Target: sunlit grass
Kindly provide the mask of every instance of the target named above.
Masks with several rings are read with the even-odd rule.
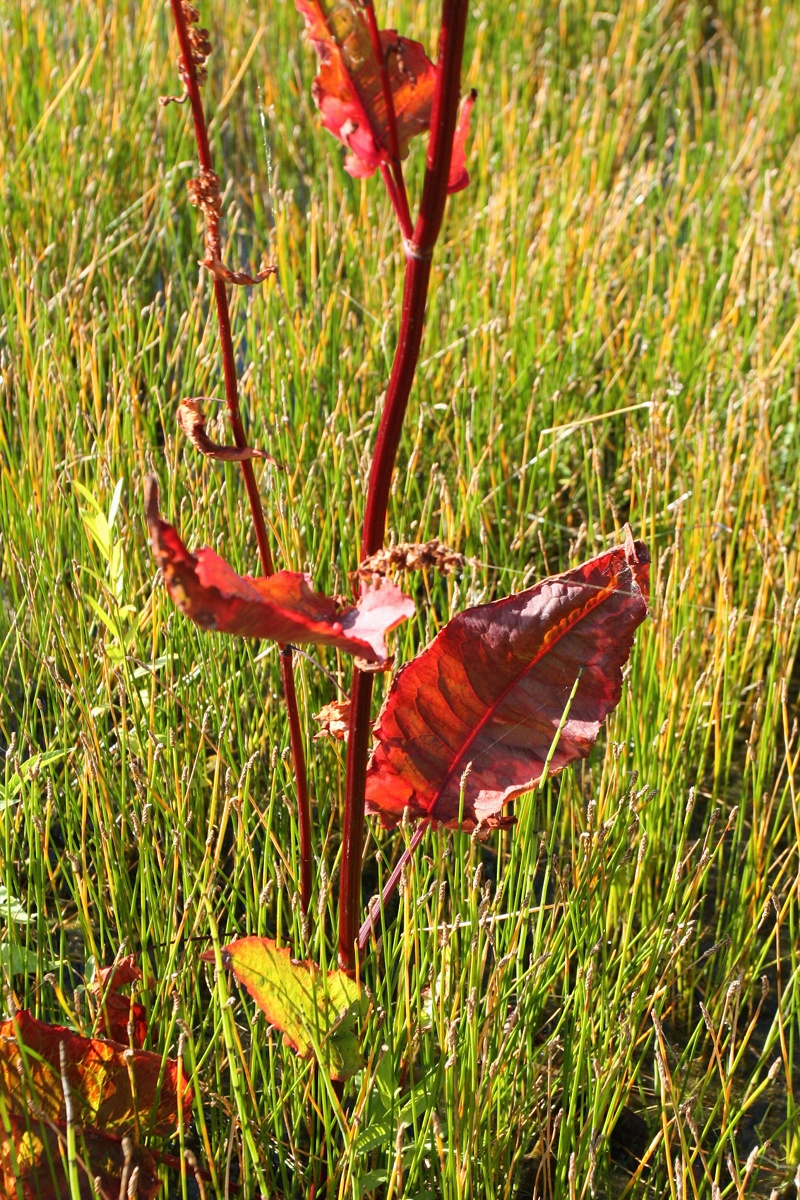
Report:
[[[427,834],[362,973],[375,999],[363,1040],[368,1066],[338,1101],[265,1025],[249,999],[198,959],[216,935],[269,934],[318,961],[334,964],[344,754],[338,745],[309,740],[318,870],[313,917],[303,928],[288,738],[275,648],[203,635],[175,612],[156,580],[143,526],[141,477],[152,466],[161,481],[164,510],[190,542],[208,541],[245,570],[257,562],[237,469],[198,460],[174,428],[179,397],[221,394],[221,369],[195,215],[185,195],[195,156],[185,110],[156,102],[178,86],[163,5],[9,5],[0,32],[0,741],[0,942],[6,1003],[85,1030],[92,1026],[83,980],[89,958],[109,964],[123,943],[140,954],[152,1049],[182,1056],[196,1091],[194,1122],[169,1149],[192,1147],[213,1176],[207,1195],[308,1197],[326,1176],[328,1197],[765,1197],[792,1194],[800,1156],[798,690],[798,296],[800,15],[793,3],[478,3],[470,25],[465,83],[479,88],[469,189],[451,201],[388,521],[397,540],[442,538],[470,560],[456,577],[407,576],[419,614],[395,639],[402,662],[460,607],[506,593],[601,550],[628,520],[653,554],[652,616],[640,632],[621,704],[588,762],[517,805],[518,827],[481,845],[462,835]],[[215,44],[206,96],[223,103],[211,131],[224,182],[229,262],[257,266],[263,250],[279,265],[278,282],[232,297],[248,430],[286,469],[258,468],[277,559],[342,593],[355,566],[367,468],[395,338],[402,258],[381,185],[349,180],[309,101],[314,65],[292,6],[215,5],[203,12]],[[365,902],[400,853],[403,836],[369,828]],[[335,696],[330,679],[301,659],[297,687],[307,717]],[[434,7],[393,3],[386,22],[430,42]],[[322,650],[322,662],[348,687],[350,663]],[[173,1196],[195,1196],[193,1181],[165,1168]],[[121,480],[110,538],[98,537],[97,506],[107,517]],[[409,169],[413,194],[423,159],[418,148]]]

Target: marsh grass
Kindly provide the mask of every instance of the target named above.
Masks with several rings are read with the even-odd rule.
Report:
[[[6,1001],[87,1031],[93,1023],[85,973],[126,947],[141,954],[151,1048],[180,1055],[195,1088],[194,1119],[169,1149],[193,1148],[212,1175],[206,1195],[307,1197],[326,1176],[329,1197],[761,1197],[794,1195],[800,1160],[798,690],[798,429],[799,14],[793,3],[536,4],[474,5],[465,83],[479,88],[469,190],[452,201],[436,263],[425,343],[389,513],[397,540],[441,538],[470,559],[456,577],[407,576],[419,614],[396,638],[401,662],[464,605],[507,593],[610,545],[627,519],[653,553],[652,613],[638,637],[621,704],[588,761],[517,804],[518,827],[481,845],[460,834],[427,834],[361,971],[374,999],[364,1035],[368,1066],[339,1099],[269,1031],[249,999],[198,959],[214,940],[267,933],[322,963],[333,964],[343,767],[341,746],[309,741],[318,871],[312,919],[302,922],[291,772],[275,647],[204,636],[175,612],[156,582],[142,520],[141,477],[151,464],[186,540],[219,546],[241,570],[256,563],[236,469],[199,462],[175,431],[174,410],[181,395],[221,395],[217,340],[185,186],[195,154],[183,110],[156,104],[177,86],[163,5],[7,5],[0,33],[0,746],[0,940]],[[313,65],[291,6],[214,5],[204,16],[215,46],[206,93],[219,102],[211,133],[224,175],[229,260],[255,266],[264,248],[279,266],[278,285],[234,293],[233,314],[250,436],[286,466],[260,476],[278,562],[311,571],[319,588],[342,593],[355,566],[368,458],[393,346],[402,263],[381,187],[351,181],[309,106]],[[369,826],[366,877],[376,891],[403,841]],[[306,715],[336,697],[329,678],[301,658],[297,686]],[[429,5],[390,5],[387,23],[426,40],[434,23]],[[190,1172],[164,1171],[173,1196],[196,1196]],[[350,664],[323,650],[320,660],[347,688]]]

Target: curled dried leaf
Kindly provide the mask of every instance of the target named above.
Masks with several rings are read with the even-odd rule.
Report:
[[[387,673],[392,670],[394,663],[394,655],[390,655],[385,659],[379,662],[365,659],[358,657],[354,657],[354,664],[357,669],[363,673],[370,673],[374,674]]]
[[[348,699],[343,701],[334,701],[326,705],[317,713],[312,718],[320,724],[320,730],[315,736],[315,740],[331,737],[337,740],[347,740],[351,703]]]
[[[158,102],[161,107],[166,107],[171,104],[175,104],[182,105],[188,100],[188,94],[185,90],[180,96],[176,95],[163,95],[158,97]]]
[[[255,286],[277,272],[277,266],[269,264],[254,276],[246,272],[232,270],[222,261],[221,250],[220,220],[222,212],[222,201],[219,176],[212,170],[201,168],[199,174],[186,183],[190,203],[203,212],[206,220],[205,237],[205,257],[199,263],[217,279],[231,285],[244,286]]]
[[[424,543],[402,543],[380,550],[363,561],[357,570],[358,577],[367,578],[375,576],[384,576],[393,570],[410,571],[432,569],[446,575],[459,568],[463,567],[466,561],[463,555],[453,550],[437,539],[432,539]]]
[[[205,419],[200,408],[200,401],[207,397],[192,397],[183,399],[177,410],[177,420],[181,429],[197,451],[205,456],[216,460],[238,462],[259,458],[277,466],[276,459],[264,451],[249,447],[231,447],[218,444],[210,439],[205,428]]]
[[[277,265],[269,264],[254,276],[246,272],[233,270],[227,266],[216,254],[211,254],[201,261],[201,265],[217,279],[229,284],[240,286],[256,286],[277,273]]]

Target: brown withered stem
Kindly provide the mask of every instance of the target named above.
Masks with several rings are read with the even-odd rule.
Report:
[[[170,0],[180,49],[179,72],[190,102],[201,173],[190,190],[190,198],[204,211],[206,218],[206,258],[204,262],[212,274],[223,363],[226,403],[236,446],[244,451],[248,446],[241,416],[226,283],[257,282],[250,277],[235,278],[236,273],[221,269],[219,242],[219,217],[221,210],[218,176],[214,172],[200,88],[206,77],[205,60],[211,48],[207,32],[197,28],[199,13],[187,0]],[[313,858],[311,840],[311,823],[305,755],[294,677],[291,647],[280,647],[281,671],[290,727],[290,738],[297,792],[301,862],[301,900],[304,913],[310,913]],[[263,510],[251,459],[240,463],[248,497],[263,574],[268,575],[275,573]]]
[[[430,135],[420,209],[411,238],[405,237],[406,266],[399,337],[371,467],[363,527],[360,558],[366,560],[382,548],[390,489],[405,413],[418,362],[425,317],[433,251],[441,229],[445,206],[454,132],[457,120],[468,0],[443,0]],[[369,742],[373,674],[355,669],[348,746],[340,894],[339,965],[354,974],[362,900],[361,885],[365,814],[365,789]]]

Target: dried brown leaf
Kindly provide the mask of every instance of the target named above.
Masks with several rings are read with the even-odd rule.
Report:
[[[348,699],[343,701],[334,701],[326,705],[317,713],[312,718],[320,724],[320,730],[315,736],[315,740],[331,737],[337,740],[347,740],[351,703]]]
[[[240,448],[221,445],[210,440],[205,428],[205,419],[200,408],[200,402],[208,397],[192,397],[183,399],[177,410],[177,420],[181,429],[197,451],[205,456],[216,460],[238,462],[250,460],[255,458],[265,460],[277,466],[275,458],[262,450],[249,447]]]

